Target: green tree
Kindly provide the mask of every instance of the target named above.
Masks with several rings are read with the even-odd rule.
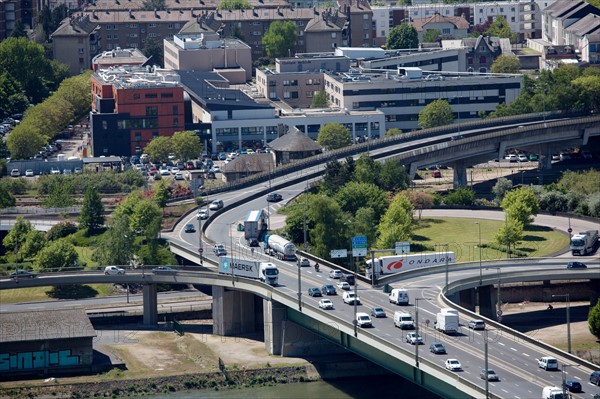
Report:
[[[436,42],[441,35],[441,34],[440,30],[436,29],[428,29],[424,32],[423,37],[423,42],[428,43],[432,43]]]
[[[200,156],[203,147],[200,139],[194,131],[184,131],[180,132],[176,132],[170,139],[172,143],[172,149],[178,159],[183,160],[195,159]]]
[[[270,24],[268,29],[263,36],[262,40],[262,44],[266,46],[267,54],[270,58],[283,57],[291,56],[295,51],[297,32],[297,26],[294,22],[289,20],[284,22],[277,20]]]
[[[591,110],[595,112],[600,112],[600,76],[591,76],[582,76],[577,78],[572,82],[575,87],[586,95],[586,102]]]
[[[378,233],[377,248],[383,249],[386,248],[394,248],[395,242],[402,241],[408,241],[411,237],[412,233],[413,211],[413,207],[406,196],[402,194],[397,194],[393,199],[385,214],[382,216],[381,221],[378,227]]]
[[[145,40],[144,45],[142,49],[143,54],[149,59],[149,64],[153,65],[157,65],[163,68],[164,64],[163,51],[163,46],[162,41],[155,38],[147,37]],[[153,2],[158,1],[164,2],[164,0],[152,0]]]
[[[513,74],[518,73],[521,67],[520,61],[519,61],[518,57],[514,56],[501,55],[495,59],[491,67],[491,71],[494,73],[502,73]]]
[[[18,216],[16,220],[14,225],[3,240],[2,242],[5,248],[14,252],[18,256],[20,249],[25,241],[28,234],[33,229],[30,222],[21,216]]]
[[[323,178],[320,183],[320,191],[325,194],[332,195],[334,194],[351,179],[354,171],[354,161],[352,157],[348,157],[345,164],[340,163],[337,159],[334,158],[327,162],[323,176]]]
[[[68,236],[77,232],[77,226],[72,222],[68,221],[64,221],[56,224],[50,228],[46,236],[47,241],[52,241],[60,239]]]
[[[149,158],[154,162],[160,162],[168,160],[168,155],[172,153],[173,149],[172,142],[169,137],[164,136],[160,136],[151,140],[144,148],[144,153],[148,154]]]
[[[386,45],[386,49],[390,50],[395,49],[413,49],[418,47],[418,34],[416,30],[413,26],[409,24],[403,23],[392,28],[389,33]]]
[[[13,194],[9,191],[8,191],[6,187],[2,185],[0,185],[0,208],[6,208],[15,206],[16,202],[16,200]]]
[[[501,205],[502,209],[506,212],[509,219],[519,221],[525,227],[533,221],[532,216],[537,215],[540,209],[538,200],[533,191],[530,187],[521,187],[521,188],[508,192],[502,201]]]
[[[17,20],[12,31],[10,35],[11,38],[27,38],[27,34],[25,26],[22,20],[21,19],[17,19]]]
[[[326,92],[324,91],[320,91],[313,95],[311,104],[311,108],[327,108],[329,105]]]
[[[21,85],[9,73],[5,72],[0,75],[0,98],[5,100],[0,102],[0,118],[4,118],[18,112],[23,112],[27,107],[29,102],[26,96],[22,92]]]
[[[353,175],[354,180],[363,183],[378,185],[379,181],[379,176],[382,165],[381,163],[375,161],[375,160],[365,153],[362,153],[356,163]]]
[[[492,192],[494,195],[494,201],[499,205],[508,191],[509,192],[513,187],[512,181],[503,177],[497,179],[496,184],[492,187]]]
[[[38,153],[40,148],[47,143],[46,139],[41,135],[39,131],[32,129],[28,129],[19,125],[8,136],[6,141],[8,149],[10,152],[12,159],[28,159]]]
[[[379,220],[388,207],[386,193],[374,184],[370,183],[364,183],[353,181],[343,186],[335,195],[335,199],[341,207],[342,211],[354,215],[362,208],[373,208],[375,220]]]
[[[90,95],[91,89],[91,71],[88,71],[81,74],[63,80],[54,96],[64,99],[69,105],[75,117],[79,117],[88,114],[91,109]],[[64,126],[59,127],[63,128]]]
[[[426,192],[422,191],[405,190],[403,193],[406,196],[413,207],[418,213],[419,220],[421,219],[422,211],[423,209],[427,209],[431,208],[434,204],[434,199],[432,195]]]
[[[485,33],[488,36],[504,38],[508,38],[512,44],[516,43],[518,35],[512,31],[505,17],[501,16],[496,16],[495,20],[490,26]]]
[[[376,217],[374,209],[369,207],[364,207],[360,208],[356,211],[353,223],[357,233],[361,233],[367,237],[367,243],[370,245],[376,242],[377,236],[377,227],[380,219]]]
[[[45,207],[68,207],[75,204],[75,199],[71,196],[72,192],[72,180],[68,178],[64,178],[63,176],[54,176],[48,187],[48,196],[44,200],[42,204]]]
[[[218,8],[220,10],[228,10],[249,9],[253,9],[252,5],[245,0],[223,0],[219,3]]]
[[[600,339],[600,298],[594,307],[590,308],[588,316],[588,325],[590,333],[599,339]]]
[[[21,250],[21,255],[26,258],[31,258],[36,256],[47,243],[45,235],[43,232],[35,230],[30,230],[27,235],[25,241]]]
[[[133,242],[134,234],[131,230],[129,224],[129,216],[124,213],[115,213],[111,226],[101,237],[99,244],[92,257],[100,266],[113,265],[128,265],[133,255]]]
[[[96,189],[93,185],[88,185],[85,192],[79,219],[81,227],[86,228],[88,232],[92,232],[96,230],[104,224],[104,207],[100,197]]]
[[[130,217],[130,229],[139,235],[143,235],[146,239],[147,242],[157,239],[161,224],[162,214],[157,204],[148,200],[137,202],[134,207],[132,215]]]
[[[520,221],[513,219],[508,219],[497,232],[494,239],[497,244],[506,248],[507,243],[509,252],[510,248],[515,246],[517,243],[523,239],[523,233],[524,229],[523,225]]]
[[[314,254],[319,257],[325,258],[329,258],[331,249],[346,247],[343,232],[345,231],[344,222],[347,219],[343,217],[343,213],[338,203],[334,199],[321,195],[313,197],[309,207],[308,214],[310,218],[314,223],[311,230],[310,238],[312,245]]]
[[[404,167],[397,161],[393,159],[388,159],[381,164],[378,181],[380,188],[387,191],[403,190],[410,186],[410,179]]]
[[[454,116],[451,105],[444,99],[439,99],[430,103],[422,109],[419,115],[419,126],[424,129],[440,126],[451,124],[454,120]]]
[[[450,193],[444,198],[444,202],[448,205],[459,205],[466,206],[473,205],[475,201],[475,192],[471,189],[464,187],[460,187]]]
[[[51,242],[39,252],[34,264],[36,270],[40,272],[61,271],[62,269],[71,268],[75,266],[78,259],[78,255],[73,245],[65,239],[61,239],[56,241]]]
[[[403,134],[403,132],[401,129],[395,128],[391,128],[386,131],[385,136],[391,137]]]
[[[340,124],[336,123],[329,123],[322,126],[319,130],[317,141],[320,145],[326,149],[330,150],[334,150],[351,144],[351,136],[348,128]]]
[[[154,194],[154,199],[159,207],[163,210],[163,216],[164,214],[164,209],[167,205],[167,201],[171,198],[171,193],[167,184],[164,180],[162,180],[155,189]]]

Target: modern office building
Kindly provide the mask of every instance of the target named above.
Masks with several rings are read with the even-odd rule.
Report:
[[[226,76],[229,82],[233,84],[243,83],[252,79],[252,56],[250,46],[238,39],[221,39],[217,33],[202,33],[200,34],[177,34],[171,39],[164,39],[164,65],[166,69],[181,70],[194,70],[204,72],[218,71],[222,75]]]
[[[102,69],[92,74],[92,110],[90,115],[92,150],[94,156],[124,155],[129,156],[140,152],[143,147],[155,137],[172,135],[176,132],[185,130],[184,105],[184,91],[177,74],[172,71],[152,68],[128,67],[114,67],[107,69]]]
[[[325,90],[331,103],[335,106],[352,112],[361,111],[379,111],[385,114],[385,129],[398,128],[404,131],[411,131],[419,128],[418,122],[419,112],[430,103],[438,99],[446,99],[455,111],[457,122],[480,118],[480,114],[487,114],[495,110],[498,104],[510,103],[520,95],[523,75],[491,74],[432,73],[424,72],[419,68],[400,68],[396,71],[384,71],[373,73],[362,73],[356,69],[346,73],[325,73]]]

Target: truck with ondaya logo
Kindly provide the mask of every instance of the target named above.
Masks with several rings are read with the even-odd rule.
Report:
[[[423,253],[418,254],[386,256],[379,257],[374,259],[374,268],[372,266],[372,259],[366,261],[365,277],[372,279],[373,268],[375,271],[375,277],[379,278],[380,276],[434,266],[441,266],[447,264],[454,263],[456,259],[454,252],[449,251],[447,252]]]
[[[219,273],[240,277],[244,277],[253,279],[257,279],[272,286],[278,286],[278,277],[279,271],[276,265],[270,262],[262,262],[251,260],[226,257],[221,257],[219,260]]]

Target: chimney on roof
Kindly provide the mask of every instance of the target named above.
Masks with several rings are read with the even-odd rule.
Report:
[[[316,6],[314,7],[313,8],[314,15],[319,15],[319,13]]]
[[[129,18],[133,18],[132,11],[132,9],[129,9],[128,12]]]
[[[154,16],[158,18],[158,11],[155,7],[154,12]]]

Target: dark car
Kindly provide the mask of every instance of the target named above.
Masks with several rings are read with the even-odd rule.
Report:
[[[172,274],[177,272],[177,270],[167,266],[160,266],[153,268],[152,271],[155,274]]]
[[[582,386],[578,381],[570,380],[566,380],[564,384],[564,386],[569,392],[573,392],[578,393],[582,392]]]
[[[266,199],[268,203],[269,202],[277,202],[282,200],[282,198],[281,194],[277,193],[272,193],[268,194]]]
[[[327,295],[336,295],[336,288],[331,284],[326,284],[322,286],[321,290],[322,294]]]
[[[187,233],[192,233],[196,231],[196,230],[193,224],[186,224],[184,230]]]
[[[431,344],[429,348],[430,352],[436,354],[446,354],[446,350],[443,344],[439,342],[435,342]]]
[[[383,308],[379,307],[375,307],[371,308],[371,316],[375,317],[376,318],[385,318],[386,316],[385,310]]]
[[[37,274],[24,270],[18,270],[16,271],[11,273],[9,277],[12,279],[19,278],[34,278],[38,275]]]
[[[341,281],[346,281],[348,284],[353,285],[355,284],[355,278],[353,274],[343,274],[340,280]]]
[[[569,269],[584,269],[588,267],[584,264],[580,262],[568,262],[567,267]]]
[[[595,371],[590,374],[589,382],[592,384],[599,386],[600,386],[600,370],[596,371]]]
[[[314,297],[320,297],[322,296],[321,291],[317,288],[309,288],[308,291],[308,295]]]

